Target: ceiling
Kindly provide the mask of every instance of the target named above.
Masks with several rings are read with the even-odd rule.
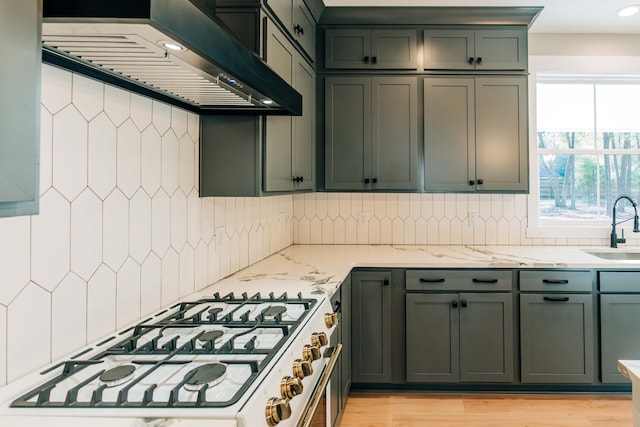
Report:
[[[617,16],[616,11],[622,7],[632,4],[640,4],[640,0],[479,0],[324,0],[325,5],[329,7],[340,6],[420,6],[429,7],[458,6],[544,6],[543,10],[530,28],[530,33],[617,33],[640,34],[640,13],[632,17],[622,18]]]

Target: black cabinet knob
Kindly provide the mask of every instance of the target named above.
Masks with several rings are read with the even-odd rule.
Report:
[[[457,308],[458,306],[458,302],[456,301],[452,301],[451,305],[453,309],[454,308]]]
[[[469,180],[468,183],[470,186],[473,185],[475,185],[475,181],[473,180]]]
[[[370,183],[370,179],[369,178],[365,178],[364,181],[365,184],[369,184]]]
[[[377,64],[377,56],[373,56],[372,59],[372,64]]]
[[[482,185],[483,184],[483,180],[482,179],[478,179],[477,182],[478,185]]]
[[[373,178],[372,181],[373,184],[376,184],[378,182],[377,178]]]
[[[369,56],[364,56],[364,63],[367,64],[368,64],[370,60]]]
[[[473,57],[469,57],[468,62],[467,60],[468,64],[472,65],[474,63],[474,59]]]
[[[461,300],[461,302],[460,303],[462,308],[463,308],[467,307],[467,303],[466,300]]]
[[[388,279],[384,279],[383,281],[383,285],[386,286],[387,286],[391,283],[390,282]]]
[[[294,32],[297,34],[304,34],[304,29],[298,24],[297,23],[294,27]]]
[[[476,62],[478,64],[482,64],[482,57],[477,57]]]

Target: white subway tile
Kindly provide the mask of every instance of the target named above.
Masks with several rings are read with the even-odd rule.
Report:
[[[393,244],[393,232],[392,223],[391,219],[385,217],[380,220],[380,244]]]
[[[431,194],[423,194],[421,198],[421,216],[427,220],[433,217],[433,195]]]
[[[404,220],[409,217],[410,213],[410,195],[402,193],[397,195],[397,215],[400,219]]]
[[[493,194],[489,197],[491,197],[491,217],[497,221],[503,217],[503,199],[501,194]]]
[[[300,244],[311,244],[311,234],[310,221],[307,217],[302,217],[298,222],[298,236]]]
[[[2,279],[2,285],[0,285],[0,304],[7,306],[20,292],[28,283],[30,279],[30,241],[29,237],[30,229],[30,217],[26,216],[17,216],[19,217],[3,218],[0,222],[0,267],[0,276]],[[0,333],[4,333],[1,329]]]
[[[188,132],[193,141],[199,141],[199,137],[200,127],[199,129],[200,118],[198,114],[192,112],[188,112],[187,120],[188,128]]]
[[[162,154],[161,152],[162,160],[162,186],[167,193],[171,196],[177,190],[179,183],[179,149],[178,140],[173,132],[169,131],[162,136]]]
[[[162,305],[164,306],[174,302],[179,298],[180,294],[179,255],[172,247],[168,250],[162,259]]]
[[[104,98],[104,84],[96,80],[77,74],[73,74],[72,79],[72,102],[87,121],[91,120],[103,110]]]
[[[500,245],[509,245],[509,233],[510,229],[509,225],[509,221],[502,216],[497,222],[497,243]]]
[[[427,220],[424,218],[420,218],[416,220],[415,233],[415,244],[423,245],[427,244]]]
[[[116,128],[105,113],[101,113],[88,124],[88,185],[102,200],[106,199],[116,186]]]
[[[141,267],[140,278],[141,282],[140,295],[140,307],[141,315],[145,315],[153,313],[162,307],[162,263],[159,257],[152,253],[145,260]]]
[[[52,186],[52,174],[53,124],[53,116],[41,105],[40,118],[40,178],[39,194],[41,195]]]
[[[405,220],[404,219],[403,236],[403,244],[409,245],[416,244],[416,227],[415,220],[410,217]]]
[[[236,203],[239,199],[229,197],[225,199],[225,228],[226,232],[230,237],[236,230]]]
[[[381,226],[380,221],[376,216],[369,218],[368,225],[368,238],[369,244],[381,244],[382,240],[381,235]],[[358,222],[358,226],[361,227],[359,223]]]
[[[176,107],[171,106],[171,126],[179,139],[186,134],[188,126],[187,111]]]
[[[374,207],[373,215],[381,221],[386,215],[386,197],[384,193],[373,193],[373,209]],[[364,198],[368,195],[363,195]]]
[[[72,104],[53,116],[53,129],[52,168],[53,186],[69,201],[73,200],[87,185],[87,170],[88,166],[87,153],[87,123]]]
[[[310,222],[310,244],[322,244],[322,221],[318,217],[314,217]]]
[[[385,200],[385,216],[391,220],[394,220],[398,215],[398,205],[399,207],[398,197],[399,195],[395,193],[388,193],[384,194]]]
[[[415,220],[419,219],[421,216],[421,203],[422,199],[421,194],[418,193],[416,194],[411,193],[409,197],[410,197],[410,208],[409,215]]]
[[[332,244],[346,244],[346,224],[345,220],[340,217],[335,219],[333,226],[333,237]]]
[[[455,245],[459,245],[463,243],[463,227],[462,220],[457,217],[450,219],[450,244]]]
[[[497,221],[493,218],[488,218],[485,223],[485,227],[486,245],[498,245],[498,234]]]
[[[187,198],[181,190],[177,190],[171,198],[171,245],[176,251],[180,252],[185,245],[187,240]]]
[[[52,360],[56,360],[81,347],[86,344],[87,322],[87,283],[71,271],[62,281],[52,294],[51,340],[52,344]]]
[[[118,271],[128,256],[129,250],[129,202],[119,189],[115,189],[107,198],[103,204],[103,262],[107,264],[113,271]]]
[[[152,196],[158,191],[162,184],[162,144],[160,135],[154,127],[150,126],[145,129],[141,136],[141,185],[148,194]]]
[[[441,218],[438,223],[438,240],[439,244],[446,245],[452,244],[451,239],[451,224],[449,218]]]
[[[44,107],[53,115],[71,103],[72,95],[72,74],[57,67],[51,66],[47,64],[42,64],[41,81],[41,101]]]
[[[479,219],[476,223],[473,229],[474,237],[473,244],[478,245],[482,245],[486,244],[486,220]]]
[[[179,255],[179,277],[180,297],[184,297],[192,294],[195,290],[195,250],[188,245],[185,245]]]
[[[305,212],[304,216],[310,220],[316,216],[316,200],[315,193],[307,193],[304,195],[305,205],[304,212]]]
[[[346,239],[345,244],[358,244],[358,223],[353,217],[349,217],[345,222],[346,228]]]
[[[327,193],[327,214],[331,220],[335,220],[339,217],[340,213],[340,194],[336,193]]]
[[[154,126],[158,131],[160,135],[164,135],[168,131],[171,126],[171,106],[165,103],[159,101],[153,100],[152,103],[152,122]]]
[[[321,239],[323,244],[333,244],[334,232],[334,222],[330,217],[325,217],[322,221],[322,226],[321,224],[322,231],[322,235]]]
[[[131,96],[131,118],[136,126],[141,131],[146,130],[152,122],[152,102],[151,98],[132,93]],[[153,131],[157,134],[157,130],[154,127]]]
[[[345,220],[351,216],[352,209],[351,204],[351,195],[348,193],[339,193],[340,205],[340,217],[344,220]]]
[[[130,116],[130,92],[121,89],[110,85],[105,85],[104,96],[104,110],[115,126],[119,126],[127,120]]]
[[[88,342],[92,342],[101,338],[115,330],[116,326],[116,273],[103,263],[89,280],[87,287],[87,338]]]
[[[528,195],[524,194],[516,194],[514,198],[514,216],[520,220],[524,220],[527,218],[528,204]]]
[[[201,237],[204,242],[208,245],[211,241],[213,237],[215,231],[214,212],[215,211],[214,200],[212,197],[205,197],[201,199],[201,222],[202,232]]]
[[[247,230],[243,230],[239,236],[239,268],[241,269],[247,267],[249,264],[249,235]],[[198,285],[198,279],[197,274],[198,270],[197,259],[196,262],[196,288]]]
[[[229,258],[230,262],[229,265],[230,273],[240,270],[240,239],[238,234],[235,232],[229,236],[230,245]],[[272,229],[271,241],[275,247],[278,247],[278,244],[275,239],[277,233]]]
[[[468,207],[468,194],[456,194],[456,217],[463,221],[467,218],[469,210]]]
[[[141,134],[130,119],[117,129],[117,186],[125,195],[129,200],[139,188],[141,181]]]
[[[392,244],[396,245],[400,245],[405,244],[404,237],[404,222],[399,216],[395,216],[391,223],[392,239]]]
[[[328,213],[328,204],[327,193],[314,193],[316,200],[316,215],[319,219],[323,220],[327,217]]]
[[[360,244],[371,244],[369,233],[369,227],[365,225],[360,225],[354,218],[352,222],[356,224],[355,232],[356,230],[356,241],[353,243]],[[347,222],[349,228],[352,219],[351,217]]]
[[[7,382],[11,382],[43,366],[51,361],[51,335],[48,327],[43,328],[43,325],[51,325],[51,294],[31,281],[8,307],[7,322]]]
[[[213,241],[208,245],[207,264],[207,278],[209,283],[213,283],[217,282],[220,278],[220,267],[219,269],[220,258],[219,254],[216,250],[216,241],[217,237],[214,236]]]
[[[445,203],[444,194],[433,194],[432,215],[434,218],[439,220],[445,217]]]
[[[502,194],[502,213],[503,217],[510,220],[515,217],[515,194]]]
[[[195,185],[195,177],[194,168],[197,161],[195,150],[195,145],[188,135],[184,135],[179,141],[179,185],[185,194],[189,194]]]
[[[451,219],[455,218],[457,214],[457,194],[444,194],[444,217]]]
[[[70,243],[71,259],[71,270],[86,281],[91,277],[100,265],[102,261],[102,255],[103,246],[102,242],[103,208],[102,203],[98,197],[89,189],[85,189],[71,204],[71,239]]]
[[[129,250],[130,254],[138,264],[142,264],[147,257],[151,250],[152,240],[152,233],[151,200],[147,194],[143,189],[139,189],[130,201],[130,246]]]
[[[518,218],[512,217],[509,221],[509,240],[508,245],[521,245],[521,237],[523,230],[522,224]]]
[[[491,196],[482,194],[479,198],[479,214],[481,219],[486,220],[492,217],[492,209]]]
[[[141,318],[141,270],[139,265],[131,258],[127,259],[117,274],[116,281],[116,322],[117,328],[121,328]]]
[[[70,204],[55,189],[51,189],[40,198],[40,214],[32,216],[31,229],[31,280],[49,291],[53,290],[70,269]]]
[[[187,199],[187,227],[188,225],[187,239],[192,248],[196,247],[201,239],[203,234],[202,227],[202,199],[200,199],[196,190],[193,188]]]
[[[161,259],[170,246],[171,228],[171,204],[169,196],[162,189],[156,193],[152,199],[151,215],[151,239],[152,249]]]
[[[435,245],[439,244],[439,220],[434,217],[430,217],[427,222],[427,244],[431,245]]]

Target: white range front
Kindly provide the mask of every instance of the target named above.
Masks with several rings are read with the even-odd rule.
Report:
[[[132,427],[157,426],[195,427],[199,426],[242,427],[289,427],[297,425],[327,363],[325,338],[331,335],[332,328],[324,317],[336,319],[329,301],[323,294],[304,296],[271,295],[215,295],[179,303],[87,349],[0,389],[0,423],[3,427],[18,426],[127,426]],[[267,402],[273,403],[271,423],[267,421]]]

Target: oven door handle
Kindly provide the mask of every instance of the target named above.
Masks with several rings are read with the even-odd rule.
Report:
[[[309,402],[308,403],[305,408],[301,419],[297,425],[297,427],[310,427],[315,413],[326,390],[327,385],[332,375],[335,368],[342,349],[342,344],[338,343],[334,348],[326,368],[323,373],[318,385],[314,391]]]

